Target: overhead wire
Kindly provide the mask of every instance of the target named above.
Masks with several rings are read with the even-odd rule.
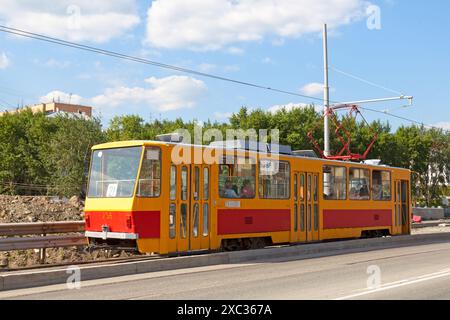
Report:
[[[318,101],[324,101],[324,99],[310,96],[290,91],[274,88],[267,86],[229,78],[185,68],[150,60],[103,49],[76,43],[43,35],[1,25],[0,26],[0,31],[7,33],[60,45],[86,51],[136,62],[181,72],[200,76],[247,86],[271,91]]]
[[[402,92],[392,89],[386,87],[375,83],[371,81],[364,79],[360,77],[347,72],[341,70],[332,66],[330,66],[328,67],[338,73],[342,74],[346,76],[354,79],[380,89],[402,96],[404,95]]]
[[[358,106],[359,109],[386,115],[395,118],[409,122],[417,125],[426,127],[439,130],[443,130],[445,133],[449,131],[432,125],[427,125],[422,122],[393,114],[388,110],[384,110],[382,111],[366,107]],[[373,82],[352,74],[341,70],[333,66],[328,67],[338,73],[342,74],[346,76],[378,88],[401,96],[405,95],[401,92]],[[396,110],[403,109],[409,106],[401,106],[393,109]]]
[[[244,81],[229,78],[185,68],[146,59],[133,56],[95,47],[80,44],[23,30],[0,25],[0,31],[6,33],[13,34],[18,36],[25,37],[50,43],[95,53],[108,56],[158,67],[162,68],[219,80],[237,84],[256,88],[304,98],[324,102],[325,100],[321,98],[305,95],[298,93]],[[362,82],[396,94],[403,95],[401,92],[388,88],[341,70],[331,66],[329,68],[337,72]],[[442,129],[437,127],[424,124],[418,121],[395,115],[388,112],[363,107],[359,108],[369,111],[375,112],[396,118],[416,124],[437,129]],[[330,103],[339,103],[336,101],[330,101]]]
[[[360,109],[376,113],[383,114],[402,120],[410,122],[414,124],[432,129],[441,130],[449,133],[450,131],[436,126],[426,124],[422,122],[420,122],[416,120],[411,119],[401,116],[396,115],[386,111],[382,111],[370,108],[364,107],[359,106]]]

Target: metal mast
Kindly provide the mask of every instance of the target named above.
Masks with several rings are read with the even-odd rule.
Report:
[[[325,113],[324,122],[324,156],[330,156],[331,152],[330,151],[330,147],[329,116],[329,80],[328,55],[327,32],[327,24],[324,24],[323,33],[323,37],[324,59],[324,115]]]

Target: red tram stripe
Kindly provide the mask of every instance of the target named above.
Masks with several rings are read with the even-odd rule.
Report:
[[[392,226],[392,210],[323,210],[323,228],[326,229],[354,228],[373,227],[381,227]]]
[[[254,210],[218,209],[218,235],[237,234],[262,233],[269,232],[290,231],[290,210],[286,210],[282,209],[278,210]]]
[[[160,211],[138,211],[128,212],[94,211],[94,212],[85,212],[86,220],[86,231],[102,231],[102,226],[107,224],[111,232],[128,233],[135,233],[139,235],[139,238],[160,238]],[[131,217],[131,229],[127,221],[128,217]]]

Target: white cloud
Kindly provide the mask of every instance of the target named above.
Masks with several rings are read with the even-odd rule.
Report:
[[[232,55],[242,55],[244,54],[244,50],[241,48],[235,47],[231,47],[227,49],[227,53],[231,54]]]
[[[270,57],[266,57],[264,58],[260,61],[264,64],[273,64],[274,62]]]
[[[9,65],[10,67],[10,61],[8,57],[5,53],[1,53],[0,56],[0,70],[2,69],[6,69]]]
[[[141,21],[137,14],[136,4],[135,0],[114,0],[116,1],[104,0],[95,1],[89,0],[48,0],[32,1],[2,0],[0,8],[0,19],[4,20],[7,25],[16,28],[74,41],[106,42],[115,37],[121,36],[127,31],[134,27]]]
[[[70,94],[60,91],[56,90],[50,92],[46,95],[41,97],[40,100],[41,103],[46,103],[59,102],[63,103],[80,104],[86,103],[87,101],[80,96],[75,94]]]
[[[304,86],[300,89],[301,93],[311,96],[315,96],[319,94],[324,92],[324,84],[320,83],[312,82],[314,83],[310,83]]]
[[[54,59],[49,59],[49,60],[45,62],[45,66],[52,68],[64,69],[72,65],[70,61],[62,61]]]
[[[220,66],[213,64],[205,63],[203,63],[198,66],[198,70],[202,72],[207,73],[219,71],[227,73],[231,73],[240,71],[240,67],[236,65],[230,65]]]
[[[214,112],[214,118],[218,119],[219,120],[227,120],[234,114],[231,112]]]
[[[224,72],[229,73],[231,73],[240,71],[240,67],[236,65],[226,65],[228,66],[224,66]]]
[[[217,66],[213,64],[203,63],[199,65],[198,68],[201,72],[210,72],[215,70]]]
[[[275,105],[271,107],[269,107],[267,111],[274,114],[280,111],[284,110],[289,112],[295,109],[303,109],[311,106],[309,105],[311,104],[299,103],[287,103],[289,104],[279,105]],[[323,107],[315,105],[314,108],[319,113],[323,111]]]
[[[91,104],[102,108],[107,107],[116,107],[120,105],[146,104],[153,109],[163,112],[194,107],[199,99],[206,94],[207,88],[204,82],[187,76],[170,76],[163,78],[158,78],[152,77],[145,80],[150,86],[149,88],[137,87],[125,87],[109,88],[102,94],[91,99]]]
[[[159,0],[153,2],[147,13],[147,33],[146,42],[155,47],[168,48],[188,48],[194,50],[217,50],[233,44],[256,41],[260,41],[267,37],[271,39],[273,43],[281,43],[286,38],[295,38],[307,34],[319,32],[322,28],[323,23],[328,23],[331,29],[351,23],[366,15],[365,9],[369,3],[363,0],[219,0]]]
[[[308,107],[308,104],[300,103],[288,103],[290,104],[280,105],[275,105],[269,108],[268,110],[269,112],[274,114],[280,111],[285,110],[289,112],[295,109],[304,108]]]
[[[450,122],[440,122],[434,125],[434,126],[445,130],[449,130],[450,132]]]

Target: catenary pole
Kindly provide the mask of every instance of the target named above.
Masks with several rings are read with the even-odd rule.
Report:
[[[324,111],[325,115],[324,120],[324,156],[330,156],[330,147],[329,116],[329,79],[328,56],[328,52],[327,29],[327,24],[324,24],[323,31],[323,38],[324,60]]]

